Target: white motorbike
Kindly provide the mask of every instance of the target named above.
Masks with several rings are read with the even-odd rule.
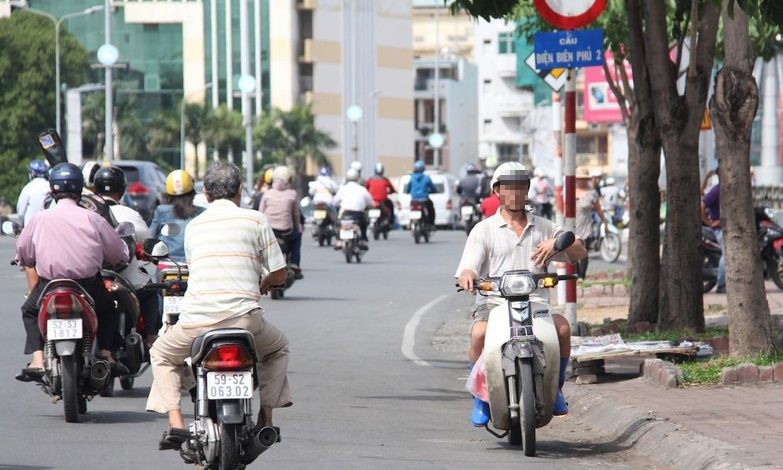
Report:
[[[481,295],[493,295],[501,297],[507,301],[490,311],[484,346],[485,365],[491,421],[494,428],[505,431],[502,435],[485,426],[487,430],[498,438],[507,437],[510,445],[522,445],[525,456],[534,456],[536,451],[536,428],[545,426],[551,421],[557,392],[560,363],[559,342],[555,325],[546,300],[535,296],[535,289],[555,287],[560,280],[576,279],[576,275],[560,275],[548,273],[534,274],[526,270],[506,271],[502,276],[482,279],[477,283],[477,289]],[[567,232],[558,237],[555,244],[556,252],[561,252],[574,243],[575,238],[573,232]]]

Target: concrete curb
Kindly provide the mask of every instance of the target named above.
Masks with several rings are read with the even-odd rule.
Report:
[[[657,417],[653,411],[648,411],[629,405],[624,405],[602,394],[600,387],[590,387],[578,386],[568,383],[565,387],[565,394],[569,402],[569,414],[574,418],[606,433],[605,438],[615,444],[635,449],[656,463],[666,467],[702,469],[736,469],[769,468],[769,466],[748,464],[749,457],[744,451],[725,442],[688,430],[685,426]]]

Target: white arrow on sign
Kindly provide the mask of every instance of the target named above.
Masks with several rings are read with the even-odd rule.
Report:
[[[567,76],[567,70],[563,68],[548,70],[541,70],[536,68],[535,58],[535,54],[533,51],[524,62],[556,92],[563,88],[566,82]]]

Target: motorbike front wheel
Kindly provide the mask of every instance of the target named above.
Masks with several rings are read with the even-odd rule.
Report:
[[[120,384],[122,389],[125,390],[129,390],[133,389],[134,384],[134,380],[135,381],[133,376],[125,376],[120,378]]]
[[[536,426],[535,397],[533,391],[533,381],[532,366],[530,362],[517,359],[517,374],[516,378],[517,386],[519,410],[519,420],[518,427],[519,437],[517,445],[521,442],[523,446],[523,451],[526,456],[534,456],[536,452]],[[512,424],[512,431],[518,426]],[[511,431],[509,434],[509,442],[511,439]]]
[[[615,262],[619,258],[622,246],[622,242],[618,233],[607,233],[601,242],[600,253],[604,261],[611,263]]]
[[[239,429],[239,426],[235,424],[226,424],[221,422],[219,423],[220,445],[220,455],[218,465],[218,470],[233,470],[238,467],[239,459],[237,441],[237,433]]]
[[[71,423],[78,422],[79,408],[80,384],[79,364],[75,356],[70,355],[60,357],[61,364],[62,386],[62,398],[64,410],[65,421]]]

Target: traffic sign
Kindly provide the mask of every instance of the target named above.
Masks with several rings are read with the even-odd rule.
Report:
[[[596,19],[605,8],[608,0],[534,0],[534,4],[541,17],[546,21],[557,28],[566,30],[579,28],[587,25]]]
[[[535,58],[535,53],[530,53],[530,55],[526,58],[525,63],[556,92],[563,88],[567,78],[566,69],[560,68],[548,70],[541,70],[536,67]]]
[[[598,29],[587,30],[565,31],[544,33],[540,32],[534,34],[534,47],[536,67],[543,70],[558,68],[570,68],[591,66],[603,64],[603,30]]]

